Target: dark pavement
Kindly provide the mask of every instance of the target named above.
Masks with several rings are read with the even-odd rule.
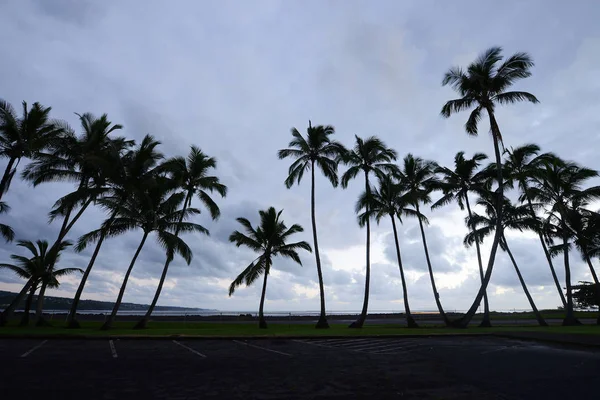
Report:
[[[174,340],[25,340],[0,339],[0,370],[2,398],[85,399],[198,399],[212,398],[235,399],[390,398],[413,399],[559,399],[596,397],[600,364],[600,352],[594,350],[565,348],[528,341],[488,337],[362,338],[319,339],[207,340],[184,339]]]

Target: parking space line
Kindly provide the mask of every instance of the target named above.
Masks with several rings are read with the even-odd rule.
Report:
[[[32,348],[28,351],[22,354],[20,357],[23,358],[27,357],[29,355],[39,348],[43,346],[47,341],[48,340],[45,340],[40,343]]]
[[[323,339],[311,340],[309,341],[324,344],[334,345],[334,344],[355,343],[362,342],[370,340],[371,339],[365,338],[361,339]]]
[[[415,347],[408,347],[400,345],[397,343],[387,343],[389,344],[381,343],[377,343],[379,344],[375,344],[368,346],[367,346],[360,348],[354,348],[351,350],[362,351],[367,351],[371,352],[372,351],[376,352],[379,351],[400,350],[409,349]]]
[[[267,351],[286,356],[292,357],[292,355],[287,353],[282,352],[259,346],[236,340],[233,340],[233,342],[251,347]]]
[[[367,346],[386,343],[386,342],[386,339],[378,340],[365,341],[350,343],[344,343],[339,346],[340,347],[352,348],[357,347]]]
[[[514,345],[512,346],[504,346],[504,347],[491,350],[482,352],[479,354],[487,354],[495,352],[503,351],[517,347],[518,346]]]
[[[173,343],[180,346],[197,355],[204,358],[207,358],[207,356],[185,345],[175,340],[173,340]]]
[[[109,340],[109,344],[113,359],[114,358],[118,358],[118,356],[113,340]]]

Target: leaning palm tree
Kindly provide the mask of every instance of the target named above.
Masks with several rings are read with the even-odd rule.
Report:
[[[402,223],[402,216],[415,216],[419,218],[425,218],[415,210],[408,207],[408,203],[406,195],[403,191],[402,187],[389,176],[382,176],[379,180],[379,188],[372,188],[370,192],[370,196],[363,192],[356,205],[356,212],[359,213],[358,221],[360,226],[364,226],[369,218],[374,218],[379,225],[382,218],[390,217],[393,230],[397,259],[401,279],[406,319],[408,328],[419,328],[411,313],[408,298],[408,293],[402,261],[396,224],[396,218]]]
[[[365,177],[365,192],[369,197],[371,188],[369,182],[369,178],[371,171],[378,176],[397,172],[397,166],[392,163],[397,157],[396,151],[388,147],[378,138],[374,136],[369,137],[365,140],[355,135],[356,142],[352,150],[346,152],[339,158],[343,163],[349,166],[348,170],[342,175],[341,183],[343,188],[347,187],[350,180],[354,179],[362,171]],[[362,328],[366,319],[368,307],[370,284],[370,218],[365,221],[366,229],[366,259],[365,282],[365,289],[362,309],[358,319],[349,326],[351,328]],[[368,214],[368,205],[366,211]]]
[[[562,240],[566,287],[567,301],[566,314],[562,325],[575,325],[580,323],[574,316],[572,287],[571,282],[571,272],[569,256],[569,242],[572,236],[572,231],[569,227],[569,210],[573,205],[588,204],[600,198],[600,185],[583,189],[583,184],[589,179],[598,177],[597,171],[581,167],[571,162],[554,162],[544,165],[539,174],[533,178],[528,191],[532,201],[544,204],[547,208],[545,226],[552,229],[547,229],[550,238],[555,237]]]
[[[486,155],[482,153],[475,153],[472,158],[465,158],[463,151],[456,153],[454,160],[455,166],[453,170],[449,168],[438,166],[434,172],[440,175],[441,179],[439,185],[443,192],[443,196],[439,200],[432,204],[431,209],[434,209],[450,203],[456,201],[461,210],[467,209],[468,216],[470,219],[473,215],[469,200],[469,192],[474,192],[479,193],[486,188],[489,181],[487,171],[483,170],[477,171],[478,168],[483,160],[487,159]],[[480,327],[491,327],[487,291],[485,291],[483,299],[484,301],[484,314]],[[483,285],[484,274],[480,246],[479,241],[475,241],[476,252],[481,282]]]
[[[519,91],[506,91],[517,81],[531,76],[531,69],[534,64],[530,56],[524,52],[516,53],[502,61],[502,49],[498,47],[492,47],[484,52],[472,63],[467,67],[466,71],[459,67],[452,67],[445,75],[441,85],[449,85],[459,94],[460,98],[446,102],[441,111],[441,115],[446,118],[457,112],[468,110],[474,107],[465,125],[466,134],[476,136],[478,132],[478,125],[484,111],[488,115],[494,148],[496,166],[497,182],[500,189],[497,193],[498,215],[502,215],[503,184],[502,163],[500,148],[502,137],[498,124],[495,118],[495,105],[511,104],[522,101],[538,103],[537,97],[527,92]],[[460,326],[466,327],[476,312],[486,291],[492,273],[495,257],[500,240],[500,226],[497,226],[483,283],[471,307],[459,322]]]
[[[76,251],[83,251],[92,239],[97,240],[96,245],[80,282],[73,301],[71,307],[67,321],[67,328],[80,328],[76,318],[79,302],[87,281],[106,236],[107,230],[115,219],[118,209],[111,207],[115,204],[120,204],[128,198],[132,193],[137,192],[153,180],[157,172],[158,163],[163,159],[163,155],[156,148],[161,144],[150,135],[146,135],[138,146],[133,149],[123,148],[118,143],[114,146],[104,155],[111,163],[105,163],[98,176],[99,184],[95,185],[97,189],[96,204],[103,208],[109,215],[100,228],[84,235],[80,238],[76,247]],[[87,197],[89,193],[85,193],[83,197]]]
[[[505,150],[506,155],[505,168],[508,182],[512,186],[516,183],[521,193],[520,200],[528,205],[531,215],[535,218],[539,220],[534,209],[529,190],[530,183],[534,177],[539,175],[542,167],[549,162],[561,162],[556,155],[549,153],[540,154],[540,147],[534,144],[527,144],[514,149],[512,148]],[[539,230],[538,235],[552,275],[553,279],[561,300],[563,307],[567,306],[566,300],[556,273],[549,250],[548,249],[543,234],[543,230]]]
[[[53,288],[59,287],[59,278],[82,270],[75,268],[53,269],[60,256],[60,252],[71,244],[66,241],[62,242],[60,246],[55,250],[49,251],[48,241],[40,240],[35,242],[20,240],[17,245],[25,248],[31,253],[31,257],[14,254],[10,255],[11,259],[15,260],[15,264],[1,263],[0,268],[5,268],[12,271],[21,278],[27,279],[27,284],[23,287],[25,291],[30,290],[26,302],[23,316],[21,320],[21,326],[25,326],[29,324],[29,316],[34,294],[39,285],[42,288],[38,297],[38,305],[36,315],[39,322],[42,310],[44,295],[46,287]]]
[[[0,200],[8,188],[22,158],[30,158],[35,157],[37,153],[44,150],[58,140],[63,132],[63,123],[51,120],[49,116],[52,107],[45,107],[36,102],[28,109],[27,103],[23,102],[23,112],[20,118],[10,103],[0,99],[0,157],[8,159],[8,163],[0,181]]]
[[[508,254],[513,265],[521,285],[536,318],[540,326],[548,326],[546,322],[536,306],[508,244],[505,234],[505,229],[515,229],[520,231],[529,230],[537,231],[541,228],[538,220],[531,216],[528,206],[515,206],[511,204],[509,200],[505,198],[502,206],[504,211],[500,222],[501,232],[500,248]],[[482,243],[485,237],[493,234],[498,225],[497,220],[498,216],[496,211],[497,207],[496,198],[495,194],[490,192],[483,194],[477,203],[485,209],[485,215],[474,214],[467,219],[467,223],[471,228],[464,240],[465,245],[471,245],[478,242]]]
[[[229,238],[230,242],[235,243],[237,247],[245,246],[261,254],[248,265],[244,270],[231,284],[229,288],[229,297],[233,294],[236,288],[245,283],[247,287],[257,280],[263,274],[263,284],[259,310],[259,328],[266,329],[267,325],[264,316],[264,305],[266,294],[267,279],[272,265],[272,259],[279,255],[291,259],[302,266],[298,251],[302,249],[312,252],[310,245],[305,241],[286,243],[290,236],[304,231],[300,225],[295,224],[288,228],[280,218],[283,210],[277,212],[273,206],[268,209],[259,211],[260,219],[259,227],[254,228],[248,219],[240,217],[236,219],[244,228],[245,232],[234,231]]]
[[[103,226],[96,235],[89,237],[89,240],[94,240],[100,237],[104,231],[106,237],[116,236],[132,229],[139,228],[143,230],[143,235],[125,274],[118,296],[112,311],[101,328],[103,331],[111,328],[121,304],[129,278],[137,259],[150,233],[156,232],[157,241],[167,252],[170,257],[176,253],[182,256],[189,266],[192,258],[192,252],[188,245],[178,236],[172,233],[178,229],[178,232],[196,232],[208,234],[207,230],[199,224],[182,221],[201,212],[197,208],[188,207],[184,210],[178,208],[184,201],[186,193],[172,191],[176,187],[175,183],[164,177],[158,176],[153,182],[149,183],[145,191],[134,192],[124,201],[120,198],[104,199],[104,203],[111,203],[109,207],[116,211],[116,217],[111,221],[109,226]]]
[[[335,133],[333,126],[326,126],[320,125],[313,127],[310,120],[307,132],[307,136],[303,137],[295,127],[291,131],[293,138],[286,149],[279,150],[278,155],[280,159],[291,157],[296,160],[289,167],[288,176],[285,182],[287,188],[291,188],[294,183],[300,183],[305,171],[309,169],[311,173],[311,215],[314,251],[315,255],[320,295],[320,316],[315,328],[329,328],[326,316],[324,285],[317,235],[315,208],[315,170],[317,166],[335,188],[338,184],[337,170],[339,158],[346,150],[341,144],[331,140],[330,136]]]
[[[415,207],[417,215],[422,215],[420,208],[420,204],[429,204],[431,201],[430,194],[434,189],[439,188],[439,183],[437,180],[434,172],[437,166],[434,162],[424,160],[409,153],[404,157],[402,167],[398,173],[398,179],[402,188],[406,191],[406,196],[408,203]],[[429,253],[423,222],[428,220],[422,218],[418,218],[421,235],[427,266],[437,308],[440,315],[446,325],[452,325],[446,314],[441,303],[436,285]]]
[[[221,197],[225,197],[227,193],[227,187],[220,182],[219,178],[210,174],[217,166],[217,162],[215,158],[207,156],[197,146],[192,146],[189,154],[187,158],[181,157],[176,157],[166,161],[161,167],[169,173],[177,186],[184,191],[185,195],[182,211],[174,233],[175,237],[179,235],[181,225],[187,209],[190,205],[195,195],[206,208],[207,208],[213,220],[219,219],[220,213],[220,209],[210,195],[214,192],[218,193]],[[174,257],[173,252],[168,252],[167,256],[159,282],[155,295],[144,317],[135,326],[136,330],[145,328],[150,317],[157,303],[168,271],[169,266]]]

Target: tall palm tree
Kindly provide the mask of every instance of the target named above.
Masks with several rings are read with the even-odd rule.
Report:
[[[8,162],[0,183],[0,200],[9,188],[12,179],[22,158],[31,158],[54,143],[63,135],[63,123],[51,120],[49,115],[52,107],[45,107],[36,101],[29,110],[26,102],[22,103],[23,109],[21,118],[10,104],[0,98],[0,157],[7,158]]]
[[[369,197],[371,188],[369,181],[369,175],[372,172],[379,176],[397,172],[397,166],[392,163],[397,157],[396,151],[386,146],[384,142],[374,136],[369,137],[365,140],[355,135],[355,144],[352,150],[346,152],[339,158],[343,163],[349,166],[348,170],[342,175],[341,184],[343,188],[347,188],[349,181],[357,177],[360,172],[363,172],[365,177],[365,192]],[[365,221],[366,229],[366,259],[365,282],[365,291],[362,309],[358,319],[349,326],[351,328],[362,328],[366,319],[368,307],[370,284],[370,218]],[[366,211],[368,214],[368,205]]]
[[[600,198],[600,186],[585,188],[581,187],[587,180],[598,176],[598,172],[590,169],[581,167],[571,162],[556,162],[546,164],[540,171],[539,175],[534,178],[528,191],[531,199],[547,206],[547,216],[545,224],[548,227],[555,226],[554,230],[549,230],[549,235],[560,238],[564,249],[563,254],[567,295],[566,315],[562,325],[574,325],[579,323],[573,313],[573,298],[571,280],[571,272],[569,256],[569,241],[572,236],[572,232],[569,228],[569,210],[573,205],[588,204]]]
[[[43,290],[38,297],[38,306],[36,314],[39,320],[42,310],[44,294],[46,287],[55,288],[59,286],[59,278],[82,270],[75,268],[53,269],[60,256],[60,252],[71,244],[67,241],[62,242],[57,251],[49,251],[48,241],[38,240],[35,242],[20,240],[17,245],[25,248],[32,254],[31,258],[16,254],[10,255],[11,259],[15,260],[15,264],[1,263],[0,268],[5,268],[12,271],[21,278],[27,279],[27,283],[24,287],[25,291],[30,290],[25,305],[24,314],[21,321],[21,326],[26,326],[29,322],[30,309],[36,289],[40,284]]]
[[[312,253],[310,245],[305,241],[286,243],[292,234],[303,232],[303,228],[296,223],[288,228],[280,218],[283,210],[277,212],[273,206],[265,210],[259,211],[260,220],[259,224],[255,229],[248,219],[240,217],[236,219],[243,227],[245,232],[234,231],[229,238],[230,242],[235,243],[237,247],[245,246],[260,254],[257,258],[253,260],[231,284],[229,288],[229,297],[233,294],[236,288],[245,283],[247,287],[254,282],[263,274],[263,284],[259,310],[259,328],[266,329],[267,325],[264,316],[264,305],[266,294],[267,279],[272,265],[272,259],[278,255],[291,259],[302,266],[298,251],[302,249]]]
[[[535,212],[531,198],[528,192],[531,180],[540,173],[540,168],[549,162],[560,162],[557,156],[551,153],[546,153],[540,154],[540,147],[534,144],[527,144],[514,149],[512,148],[505,150],[506,156],[505,169],[508,173],[507,179],[510,184],[517,183],[519,189],[521,193],[520,200],[528,205],[531,215],[535,218],[539,220]],[[556,287],[563,306],[566,307],[567,303],[564,295],[553,264],[551,256],[546,245],[542,230],[538,230],[538,235],[545,255]]]
[[[442,82],[442,86],[449,85],[459,94],[460,98],[446,102],[441,111],[441,115],[447,118],[458,112],[468,110],[474,107],[465,125],[466,134],[476,136],[478,132],[478,125],[484,111],[488,115],[495,155],[497,180],[500,189],[497,193],[497,212],[501,218],[502,212],[503,187],[502,160],[500,150],[502,142],[502,136],[497,122],[495,118],[495,105],[511,104],[522,101],[538,103],[538,99],[530,93],[521,91],[506,91],[517,81],[531,76],[531,69],[534,64],[530,56],[523,52],[516,53],[502,61],[502,47],[492,47],[484,52],[464,70],[459,67],[452,67],[446,73]],[[500,226],[497,226],[483,283],[471,307],[459,322],[460,326],[466,327],[476,312],[486,291],[492,273],[495,257],[500,240]]]
[[[288,189],[292,187],[294,183],[300,183],[304,173],[308,168],[311,172],[311,216],[313,236],[313,241],[317,270],[320,295],[320,316],[315,328],[329,328],[326,316],[325,298],[323,278],[317,235],[315,208],[315,170],[317,166],[335,188],[338,184],[337,170],[339,158],[346,150],[340,143],[331,140],[330,136],[335,133],[334,127],[320,125],[313,127],[310,120],[307,132],[307,136],[303,137],[295,127],[291,131],[293,138],[286,149],[279,150],[278,155],[279,159],[290,157],[296,159],[290,166],[285,184]]]
[[[88,278],[106,236],[106,228],[110,227],[116,216],[118,209],[114,208],[113,204],[119,204],[129,198],[132,193],[139,191],[153,181],[159,161],[163,159],[163,155],[156,148],[161,144],[150,135],[146,135],[138,146],[133,149],[128,148],[128,143],[124,144],[123,149],[119,143],[109,149],[106,155],[107,159],[111,160],[110,167],[103,166],[97,189],[96,203],[107,211],[109,215],[108,219],[103,223],[102,227],[85,235],[80,238],[76,247],[76,251],[83,251],[91,241],[97,240],[93,253],[83,275],[73,300],[67,321],[67,328],[80,328],[76,318],[79,302]],[[88,196],[89,192],[83,195]]]
[[[406,192],[407,201],[415,208],[417,215],[423,215],[420,210],[420,203],[429,204],[431,201],[430,195],[433,190],[440,187],[434,172],[437,166],[434,162],[424,160],[409,153],[404,157],[402,166],[397,175],[401,186]],[[418,218],[422,241],[427,265],[435,300],[439,313],[445,324],[449,326],[451,323],[446,314],[441,303],[435,281],[424,229],[423,222],[428,220],[422,218]]]
[[[501,235],[500,246],[502,250],[506,251],[514,267],[523,290],[527,298],[535,316],[540,326],[548,326],[546,322],[536,306],[513,255],[508,245],[505,235],[505,229],[515,229],[520,231],[527,230],[532,230],[537,231],[540,227],[539,221],[535,218],[531,216],[528,206],[515,206],[511,204],[509,200],[504,198],[502,221],[500,221],[501,230]],[[495,195],[490,192],[484,195],[478,200],[477,204],[484,207],[486,215],[474,214],[468,218],[468,224],[471,228],[464,241],[465,245],[471,245],[478,242],[483,242],[483,238],[492,234],[497,227],[497,214],[496,210],[497,206]]]
[[[475,153],[473,157],[468,159],[464,155],[462,151],[456,154],[454,160],[455,165],[454,170],[444,167],[439,166],[433,171],[441,176],[439,184],[443,192],[443,196],[439,200],[432,204],[431,209],[434,209],[450,203],[456,201],[462,211],[467,208],[468,218],[472,218],[473,214],[471,208],[468,193],[473,192],[479,193],[487,187],[488,175],[486,170],[476,171],[483,160],[487,159],[487,155],[480,153]],[[483,296],[484,302],[484,314],[480,327],[491,327],[487,291],[485,291]],[[475,241],[476,252],[481,281],[483,285],[484,274],[480,247],[479,241]]]
[[[141,251],[150,233],[155,232],[158,243],[170,254],[179,253],[189,265],[192,258],[192,252],[188,245],[178,236],[173,233],[177,228],[179,232],[196,232],[208,234],[207,230],[199,224],[188,222],[179,222],[190,216],[200,214],[199,210],[188,206],[185,211],[177,208],[184,202],[186,194],[182,192],[172,192],[175,185],[166,178],[158,176],[153,184],[149,184],[144,192],[134,193],[124,201],[120,199],[104,199],[105,203],[112,202],[111,209],[116,210],[116,217],[111,221],[110,226],[104,226],[100,229],[104,231],[106,237],[115,236],[132,229],[140,228],[143,232],[142,238],[127,269],[116,302],[110,315],[100,329],[105,330],[110,329],[120,307],[130,274]],[[93,240],[103,234],[100,232],[89,240]]]
[[[192,199],[195,195],[208,210],[213,220],[219,219],[220,213],[220,209],[210,195],[215,192],[224,197],[227,195],[227,187],[221,183],[218,177],[210,175],[217,166],[217,162],[215,158],[207,156],[197,146],[192,146],[187,158],[181,157],[176,157],[167,161],[162,167],[169,172],[177,187],[181,189],[185,194],[182,211],[174,233],[176,237],[179,235],[181,225],[187,209],[191,206]],[[168,271],[169,266],[174,257],[173,251],[169,251],[166,259],[156,292],[151,304],[143,318],[136,324],[135,328],[140,329],[145,328],[150,317],[157,303]]]
[[[379,180],[379,188],[372,188],[369,196],[367,192],[363,192],[356,205],[356,212],[365,211],[359,214],[358,220],[360,227],[364,226],[369,218],[374,218],[379,225],[382,218],[390,217],[393,230],[397,258],[403,291],[403,299],[405,307],[405,314],[408,328],[417,328],[418,325],[411,314],[408,297],[408,293],[402,261],[396,224],[396,218],[402,223],[402,216],[415,216],[419,218],[425,218],[414,209],[407,207],[408,203],[406,196],[401,186],[397,183],[389,176],[382,176]]]

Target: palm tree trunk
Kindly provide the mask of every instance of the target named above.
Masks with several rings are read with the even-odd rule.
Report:
[[[126,273],[122,284],[116,301],[110,316],[107,319],[103,325],[102,324],[101,330],[106,330],[110,329],[118,311],[120,307],[126,287],[128,280],[138,256],[142,249],[148,236],[149,232],[144,232],[142,239],[130,263]]]
[[[431,283],[435,299],[436,305],[438,309],[440,315],[446,326],[449,326],[451,323],[448,319],[443,309],[441,302],[439,298],[440,297],[436,287],[435,280],[431,263],[427,244],[424,229],[423,224],[420,217],[420,211],[419,206],[420,205],[416,204],[416,210],[419,216],[417,218],[419,223],[423,245],[427,264]]]
[[[267,279],[270,269],[270,256],[267,251],[266,259],[265,261],[266,265],[264,273],[263,285],[262,289],[261,298],[259,306],[259,329],[267,329],[267,324],[264,315],[264,304],[266,296]]]
[[[92,199],[88,199],[84,204],[79,210],[73,219],[69,222],[64,231],[62,234],[62,238],[61,239],[70,231],[73,226],[81,216],[83,213],[92,202]]]
[[[393,214],[390,214],[393,230],[395,242],[397,258],[399,268],[403,290],[403,297],[405,308],[406,319],[408,328],[418,328],[418,325],[412,316],[410,309],[408,297],[407,288],[401,257],[398,236],[395,221]]]
[[[366,218],[366,260],[365,283],[365,289],[362,309],[358,319],[349,326],[349,328],[362,328],[367,316],[369,296],[370,284],[370,218]],[[365,188],[367,196],[371,195],[370,194],[370,187],[368,177],[368,173],[369,172],[365,171]],[[368,214],[369,210],[368,203],[366,206],[366,213]]]
[[[321,264],[318,243],[315,210],[315,161],[312,159],[311,172],[311,215],[315,255],[318,277],[320,296],[320,316],[316,326],[317,329],[327,329],[329,326],[326,315],[325,298],[323,277]]]
[[[8,185],[9,179],[12,173],[13,166],[16,159],[15,157],[11,157],[7,165],[1,180],[0,183],[0,199],[1,199],[3,195],[8,189]]]
[[[482,327],[491,327],[491,324],[489,310],[489,304],[488,299],[487,290],[486,290],[483,297],[484,303],[484,313],[482,321],[479,326]],[[484,277],[484,272],[483,270],[481,253],[479,241],[476,239],[475,243],[481,282],[483,285]],[[470,206],[469,199],[467,194],[465,194],[465,202],[468,213],[469,219],[473,218],[472,217],[472,212]],[[470,229],[472,232],[473,230],[471,227]]]
[[[23,315],[20,324],[21,327],[30,325],[29,324],[30,316],[31,305],[32,305],[34,295],[37,288],[36,285],[32,285],[28,296],[26,301]]]
[[[9,305],[8,307],[4,309],[0,316],[0,326],[4,326],[12,316],[16,307],[18,306],[23,298],[27,293],[33,283],[30,278],[25,284],[21,290]]]
[[[45,293],[47,286],[47,282],[42,282],[41,288],[38,297],[36,312],[36,326],[43,326],[50,325],[44,320],[43,315],[43,308],[45,297]]]
[[[600,307],[600,283],[592,263],[589,257],[586,254],[585,258],[591,273],[595,286],[596,298],[596,302],[599,306]],[[599,326],[600,324],[600,308],[599,309],[599,314],[596,322]]]
[[[502,240],[504,245],[513,265],[517,274],[523,290],[527,298],[535,316],[540,326],[548,326],[548,325],[541,314],[537,308],[524,280],[513,255],[507,243],[507,242],[505,237],[503,233]]]
[[[566,308],[567,304],[565,297],[563,292],[552,261],[552,258],[545,243],[542,233],[538,231],[539,238],[547,260],[549,266],[551,271],[552,276],[560,298],[564,308]],[[531,214],[537,219],[533,206],[532,202],[528,195],[526,191],[525,193]]]
[[[102,233],[97,243],[91,258],[85,270],[79,285],[72,303],[70,311],[68,316],[67,327],[75,329],[80,327],[80,326],[77,320],[77,308],[89,275],[101,248],[106,235]]]
[[[580,324],[580,322],[576,319],[574,315],[573,304],[573,300],[571,280],[571,275],[568,250],[568,237],[566,233],[563,233],[563,244],[564,248],[563,253],[564,259],[565,275],[567,294],[567,306],[565,310],[566,314],[562,324],[564,326],[571,326]],[[567,232],[567,228],[563,222],[563,232]]]
[[[142,319],[134,326],[134,329],[142,329],[146,328],[147,324],[160,296],[167,274],[170,264],[174,258],[170,255],[168,255],[164,265],[159,282],[158,286],[153,299],[146,313]],[[184,218],[185,212],[191,203],[191,194],[193,193],[188,193],[183,205],[182,213],[179,219],[174,235],[178,236],[180,229],[181,224]]]
[[[499,143],[501,139],[501,134],[492,109],[487,107],[493,139],[498,185],[496,210],[497,220],[495,232],[487,267],[485,273],[483,282],[473,303],[465,315],[457,321],[453,322],[453,326],[466,328],[475,314],[487,289],[492,273],[496,255],[501,236],[502,226],[501,227],[502,215],[502,207],[504,192],[502,170],[502,160],[500,152]]]

